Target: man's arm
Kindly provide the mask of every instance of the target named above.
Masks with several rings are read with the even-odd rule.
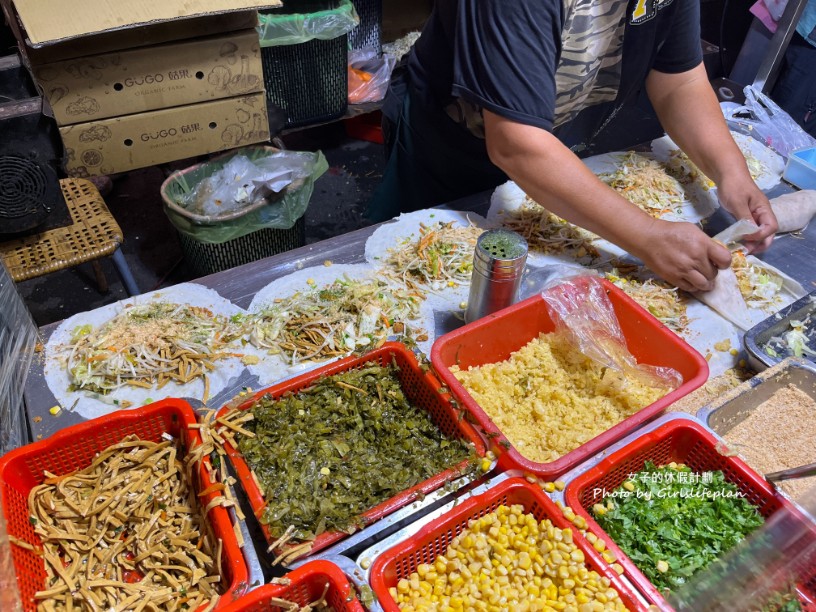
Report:
[[[649,268],[674,285],[687,290],[707,290],[711,288],[718,268],[726,268],[730,262],[730,254],[727,249],[715,243],[693,224],[669,222],[653,218],[600,181],[576,156],[548,131],[535,127],[514,122],[484,110],[487,148],[491,161],[500,168],[532,198],[556,214],[609,240],[642,260]]]
[[[747,245],[751,251],[760,251],[770,246],[777,228],[777,223],[767,198],[756,186],[750,175],[744,157],[731,136],[714,93],[708,81],[704,67],[702,63],[689,71],[673,74],[651,71],[646,82],[647,92],[662,125],[670,136],[699,168],[717,184],[719,198],[723,206],[738,219],[752,219],[761,229],[749,238]]]

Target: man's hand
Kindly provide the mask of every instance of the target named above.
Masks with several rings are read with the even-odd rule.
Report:
[[[672,74],[661,73],[653,70],[646,81],[647,91],[662,124],[672,138],[697,166],[717,184],[719,198],[724,208],[737,218],[753,220],[761,229],[749,238],[745,244],[750,252],[759,252],[769,247],[778,226],[768,200],[753,182],[742,154],[735,143],[725,122],[716,97],[708,82],[705,67],[701,64],[687,72]]]
[[[771,208],[769,200],[761,190],[757,188],[753,181],[734,181],[724,178],[718,188],[718,196],[723,207],[731,213],[736,219],[748,219],[754,221],[760,228],[758,232],[747,237],[743,243],[749,253],[758,253],[767,249],[771,244],[778,227],[776,218]]]
[[[600,181],[580,160],[550,133],[534,127],[516,123],[484,110],[488,150],[492,161],[503,170],[534,200],[543,204],[552,212],[569,221],[601,236],[639,258],[653,271],[675,286],[688,291],[710,290],[718,268],[728,268],[731,259],[729,251],[712,240],[693,224],[664,221],[653,218]]]
[[[655,219],[648,231],[644,232],[641,243],[633,254],[640,258],[646,266],[665,280],[681,289],[692,292],[712,290],[718,269],[728,268],[731,262],[731,254],[729,250],[711,239],[694,224],[682,222],[671,222]]]

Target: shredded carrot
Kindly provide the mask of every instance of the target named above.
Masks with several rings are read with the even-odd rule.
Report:
[[[225,488],[225,484],[218,482],[220,483],[215,483],[206,488],[197,494],[199,497],[203,497],[215,491],[223,491]]]

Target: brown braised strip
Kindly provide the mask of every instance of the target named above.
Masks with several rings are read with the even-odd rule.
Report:
[[[155,609],[180,610],[185,605],[195,608],[206,604],[210,611],[220,598],[213,585],[220,583],[222,542],[218,540],[213,554],[212,536],[196,511],[195,496],[182,472],[184,465],[177,459],[175,446],[169,441],[155,443],[129,438],[102,451],[87,469],[59,477],[46,472],[46,481],[32,490],[29,496],[29,506],[35,531],[43,543],[42,555],[46,563],[46,587],[35,594],[39,610],[70,610],[76,608],[91,610]],[[139,571],[144,577],[137,582],[123,582],[123,570]],[[14,538],[13,543],[36,551],[35,547]],[[135,555],[129,562],[125,556],[126,552]],[[184,537],[167,537],[179,533]]]

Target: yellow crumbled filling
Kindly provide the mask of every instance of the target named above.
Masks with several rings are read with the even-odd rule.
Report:
[[[641,380],[628,379],[620,372],[606,368],[583,355],[562,332],[541,335],[512,355],[506,361],[470,368],[465,372],[453,365],[452,372],[515,448],[526,458],[535,462],[551,462],[603,432],[665,395],[670,390],[664,387],[648,387]]]

